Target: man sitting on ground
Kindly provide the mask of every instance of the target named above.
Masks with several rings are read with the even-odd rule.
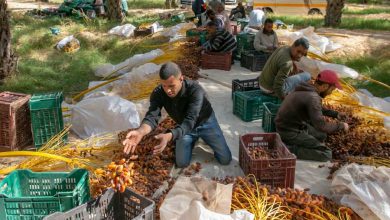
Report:
[[[308,73],[300,73],[295,75],[289,76],[297,71],[294,66],[293,61],[299,61],[302,56],[306,56],[307,52],[309,48],[309,42],[304,38],[300,38],[294,42],[292,46],[288,46],[280,47],[274,51],[267,61],[259,78],[260,88],[264,93],[275,95],[281,99],[283,99],[289,92],[293,91],[296,86],[302,82],[308,81],[311,79],[311,75]]]
[[[236,49],[237,44],[235,39],[233,35],[227,31],[223,29],[218,27],[217,23],[212,21],[207,24],[207,30],[209,35],[209,39],[203,46],[203,47],[206,51],[217,52],[231,52]]]
[[[306,82],[302,83],[290,94],[284,100],[279,110],[275,119],[276,130],[280,135],[284,143],[288,145],[293,153],[300,159],[306,160],[327,161],[332,159],[332,151],[325,146],[324,142],[328,134],[343,130],[348,132],[349,124],[342,122],[326,122],[323,115],[339,119],[343,118],[343,114],[331,110],[327,110],[322,107],[322,99],[331,93],[336,88],[342,89],[336,73],[330,70],[323,70],[318,76],[314,85]]]
[[[218,162],[223,165],[229,164],[232,158],[232,155],[224,137],[206,93],[200,85],[195,81],[189,80],[185,80],[178,65],[169,61],[161,67],[159,75],[161,84],[153,91],[150,97],[150,106],[148,111],[139,128],[128,133],[124,142],[123,141],[125,154],[134,153],[137,146],[143,137],[149,133],[157,127],[161,114],[162,107],[166,110],[169,115],[177,124],[175,128],[154,137],[161,141],[154,149],[153,154],[157,154],[162,152],[170,141],[175,141],[176,146],[175,150],[176,164],[179,167],[185,167],[189,165],[192,157],[192,150],[197,140],[201,137],[214,151],[214,155]]]
[[[273,20],[268,18],[265,21],[263,29],[257,32],[254,41],[254,47],[256,51],[268,54],[272,54],[279,46],[278,38],[276,33],[273,29]]]

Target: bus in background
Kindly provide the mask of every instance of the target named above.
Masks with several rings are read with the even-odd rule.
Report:
[[[283,15],[283,14],[290,15],[313,15],[317,14],[324,15],[326,14],[326,10],[327,2],[326,0],[249,0],[251,6],[253,6],[253,9],[262,9],[268,13],[273,13]]]

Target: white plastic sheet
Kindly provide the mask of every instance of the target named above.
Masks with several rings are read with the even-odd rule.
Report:
[[[80,46],[80,43],[78,39],[76,39],[73,35],[69,35],[71,36],[68,36],[64,38],[60,41],[57,43],[56,48],[59,50],[61,50],[67,43],[73,41],[71,40],[76,40],[76,41]]]
[[[140,118],[135,106],[133,103],[118,96],[103,96],[105,97],[92,98],[83,100],[71,107],[72,116],[71,121],[72,126],[71,128],[80,138],[84,139],[90,137],[129,129],[139,127],[140,123]]]
[[[122,36],[128,38],[134,35],[134,30],[137,28],[131,24],[124,24],[126,25],[117,26],[111,29],[110,29],[108,33],[112,35],[117,35]]]
[[[224,185],[208,179],[200,177],[179,177],[172,189],[169,192],[165,198],[163,203],[160,208],[160,216],[162,220],[187,220],[193,217],[199,216],[200,212],[191,213],[192,216],[188,216],[187,212],[191,212],[192,204],[196,201],[200,202],[204,207],[211,211],[226,215],[230,214],[230,210],[232,194],[232,184]],[[218,218],[211,218],[217,220]]]
[[[302,57],[299,62],[295,62],[296,66],[303,71],[311,73],[312,77],[316,77],[319,73],[320,71],[327,70],[331,70],[335,71],[338,75],[339,77],[344,78],[351,78],[356,79],[359,75],[359,73],[351,68],[348,67],[343,65],[324,62],[322,61],[311,59],[307,57]]]
[[[95,70],[95,75],[99,77],[105,77],[109,75],[114,72],[118,71],[118,73],[113,75],[123,74],[128,72],[134,67],[142,65],[164,54],[164,53],[161,49],[157,49],[143,54],[139,54],[135,55],[116,65],[109,64],[105,64],[99,67]]]
[[[172,42],[182,38],[186,37],[185,34],[186,30],[193,29],[191,28],[196,28],[196,25],[193,23],[181,23],[174,26],[163,31],[162,34],[163,36],[168,37],[170,38],[170,42]]]
[[[371,166],[352,164],[342,167],[335,175],[332,181],[331,189],[334,199],[339,200],[343,204],[349,206],[365,220],[386,220],[390,219],[390,168],[382,167],[376,168]]]
[[[131,72],[127,73],[121,77],[118,81],[114,81],[112,84],[112,88],[111,93],[122,97],[125,98],[132,94],[140,93],[139,89],[144,89],[134,86],[139,82],[147,81],[150,79],[157,77],[159,71],[161,66],[153,63],[147,63],[145,64],[140,66],[133,69]]]
[[[387,101],[381,98],[373,96],[369,91],[364,89],[360,89],[360,90],[352,94],[353,97],[359,100],[359,101],[362,105],[371,107],[379,110],[385,112],[390,113],[390,102]]]

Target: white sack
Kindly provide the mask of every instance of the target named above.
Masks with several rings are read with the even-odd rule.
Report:
[[[126,25],[117,26],[111,29],[110,29],[108,33],[112,35],[117,35],[122,36],[128,38],[134,35],[134,30],[137,28],[131,24],[124,24]]]
[[[322,55],[328,52],[330,52],[338,49],[342,47],[342,45],[335,43],[328,38],[317,34],[314,31],[314,27],[308,26],[310,27],[293,32],[284,29],[280,29],[276,30],[276,32],[280,41],[286,41],[288,45],[290,45],[296,40],[302,37],[304,37],[310,42],[310,46],[309,51],[318,55]]]
[[[196,25],[193,23],[181,23],[167,29],[162,32],[162,35],[166,37],[170,37],[172,41],[179,39],[183,37],[185,37],[185,32],[190,29],[195,28],[196,28]]]
[[[105,96],[103,97],[86,99],[81,101],[72,107],[72,116],[71,120],[72,124],[71,128],[80,138],[84,139],[93,136],[125,130],[132,128],[137,128],[140,124],[140,120],[138,112],[136,110],[136,106],[131,102],[116,96]]]
[[[352,208],[358,214],[362,217],[367,215],[369,213],[368,208],[375,216],[371,218],[366,217],[367,220],[376,219],[386,220],[390,219],[390,168],[382,167],[376,168],[371,166],[352,164],[342,167],[335,175],[331,184],[331,192],[335,200],[339,200],[343,204]],[[352,207],[364,207],[357,209]]]
[[[161,49],[157,49],[143,54],[139,54],[135,55],[116,65],[109,64],[105,64],[99,67],[95,70],[95,75],[99,77],[105,77],[115,71],[119,71],[114,75],[123,74],[130,71],[133,67],[139,66],[148,62],[164,54],[164,53]]]
[[[73,41],[71,40],[76,40],[79,45],[80,45],[80,43],[78,39],[77,39],[73,37],[75,36],[71,35],[69,36],[68,36],[64,38],[60,41],[57,43],[56,48],[59,50],[61,50],[67,43]]]
[[[215,212],[222,214],[230,214],[230,210],[232,194],[232,184],[224,185],[202,177],[179,177],[172,189],[169,192],[159,210],[160,214],[161,220],[186,220],[193,216],[185,215],[187,211],[190,211],[193,201],[198,201],[209,210]],[[206,197],[206,200],[202,199]]]
[[[193,200],[190,205],[188,210],[181,216],[180,220],[252,220],[254,219],[254,215],[245,210],[237,210],[232,213],[234,214],[229,215],[221,214],[211,211],[204,207],[200,201]]]

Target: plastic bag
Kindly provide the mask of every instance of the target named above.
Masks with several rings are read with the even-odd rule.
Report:
[[[199,201],[193,200],[195,201],[192,201],[187,211],[181,216],[180,220],[253,220],[255,216],[251,213],[245,210],[237,210],[232,213],[234,214],[229,215],[221,214],[211,211],[205,208],[200,201]]]
[[[128,72],[134,67],[142,65],[154,59],[159,56],[163,55],[164,53],[161,49],[157,49],[149,52],[148,53],[140,54],[135,55],[116,65],[109,64],[105,64],[99,67],[95,70],[95,76],[101,77],[105,77],[109,75],[114,72],[118,72],[117,73],[112,75],[114,75],[123,74]]]
[[[64,38],[60,41],[57,43],[56,47],[58,50],[62,50],[65,45],[70,42],[74,40],[80,45],[80,43],[78,39],[76,39],[73,35],[69,35],[71,36],[68,36]]]
[[[371,166],[352,164],[342,167],[335,175],[331,184],[331,192],[334,198],[335,199],[340,201],[341,203],[350,207],[358,214],[366,220],[377,219],[386,220],[390,219],[390,168],[382,167],[376,168]],[[374,216],[367,216],[371,211]],[[360,208],[353,208],[358,207]]]
[[[138,112],[136,111],[136,107],[133,103],[118,96],[103,96],[105,97],[92,98],[83,100],[71,107],[72,116],[71,120],[72,126],[71,128],[79,137],[84,139],[90,137],[129,129],[130,128],[137,128],[140,124],[140,120]]]
[[[134,34],[134,30],[137,28],[131,24],[124,24],[126,25],[117,26],[108,31],[109,34],[122,36],[127,38],[133,36]]]
[[[209,210],[215,212],[222,214],[230,214],[230,210],[232,194],[232,184],[224,185],[202,177],[179,177],[172,189],[169,192],[165,198],[163,203],[160,208],[160,214],[161,220],[169,220],[194,219],[190,217],[195,217],[195,213],[191,216],[186,215],[186,212],[190,212],[192,201],[198,201]]]

